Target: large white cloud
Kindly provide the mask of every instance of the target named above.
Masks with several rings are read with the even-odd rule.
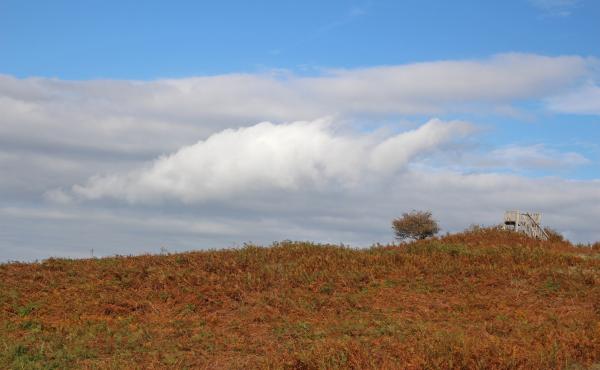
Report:
[[[345,111],[363,112],[429,113],[436,113],[446,111],[459,111],[469,105],[477,102],[498,103],[509,103],[519,99],[536,98],[564,88],[571,85],[588,73],[588,68],[593,61],[578,57],[550,57],[522,54],[503,54],[484,61],[446,61],[371,68],[360,70],[346,70],[334,71],[332,76],[319,77],[300,81],[306,88],[333,105]]]
[[[470,111],[482,104],[496,106],[505,110],[507,105],[523,99],[535,99],[557,94],[570,87],[589,74],[595,60],[574,56],[549,57],[530,54],[502,54],[486,59],[430,62],[343,70],[324,71],[317,76],[305,77],[290,73],[234,74],[149,81],[118,81],[112,80],[72,81],[44,78],[19,79],[0,75],[0,140],[32,146],[57,146],[78,151],[88,149],[128,153],[139,153],[150,156],[169,151],[229,127],[236,127],[266,120],[277,121],[310,120],[327,115],[351,117],[356,115],[427,114]]]
[[[389,136],[374,134],[340,134],[335,132],[335,125],[329,118],[313,121],[303,121],[276,125],[269,122],[235,130],[229,129],[211,136],[193,145],[182,148],[175,153],[160,158],[147,167],[126,173],[93,177],[86,186],[75,186],[74,193],[93,199],[104,197],[122,198],[132,202],[153,202],[166,198],[174,198],[183,202],[206,201],[273,189],[278,190],[297,190],[337,186],[353,186],[365,179],[389,177],[405,167],[411,159],[435,150],[447,143],[472,131],[472,126],[461,121],[444,122],[434,119],[414,130]]]

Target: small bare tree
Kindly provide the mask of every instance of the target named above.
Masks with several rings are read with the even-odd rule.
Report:
[[[440,229],[437,223],[432,217],[432,213],[429,211],[418,211],[414,210],[409,213],[403,213],[402,217],[394,219],[392,222],[392,227],[397,239],[402,240],[408,238],[417,239],[421,240],[434,235],[440,231]]]

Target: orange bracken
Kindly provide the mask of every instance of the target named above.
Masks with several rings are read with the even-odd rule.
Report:
[[[0,265],[0,368],[285,368],[296,369],[331,368],[413,368],[478,368],[482,369],[587,368],[600,364],[600,251],[574,247],[566,241],[544,242],[502,230],[480,229],[473,231],[409,243],[360,249],[300,242],[281,242],[269,247],[246,246],[242,249],[80,260],[51,259],[38,263],[12,263]]]

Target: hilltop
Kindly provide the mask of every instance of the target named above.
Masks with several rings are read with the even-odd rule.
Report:
[[[540,241],[510,232],[483,229],[410,243],[361,249],[301,242],[281,242],[268,247],[250,246],[228,250],[78,260],[49,259],[39,263],[12,263],[0,265],[0,368],[274,368],[519,368],[589,368],[600,364],[600,251],[575,247],[567,242]]]

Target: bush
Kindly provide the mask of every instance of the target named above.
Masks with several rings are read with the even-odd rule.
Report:
[[[555,242],[561,242],[566,241],[564,237],[561,233],[554,229],[545,226],[544,230],[546,233],[548,237],[548,241]]]
[[[594,243],[591,246],[592,250],[596,251],[600,251],[600,241],[598,241]]]
[[[402,217],[393,220],[392,225],[395,235],[398,240],[402,240],[408,238],[417,239],[421,240],[439,233],[440,229],[436,221],[432,217],[432,213],[428,211],[418,211],[414,210],[409,213],[403,213]]]
[[[472,224],[468,226],[463,232],[468,233],[476,233],[481,231],[485,229],[486,228],[482,225],[476,224]]]

